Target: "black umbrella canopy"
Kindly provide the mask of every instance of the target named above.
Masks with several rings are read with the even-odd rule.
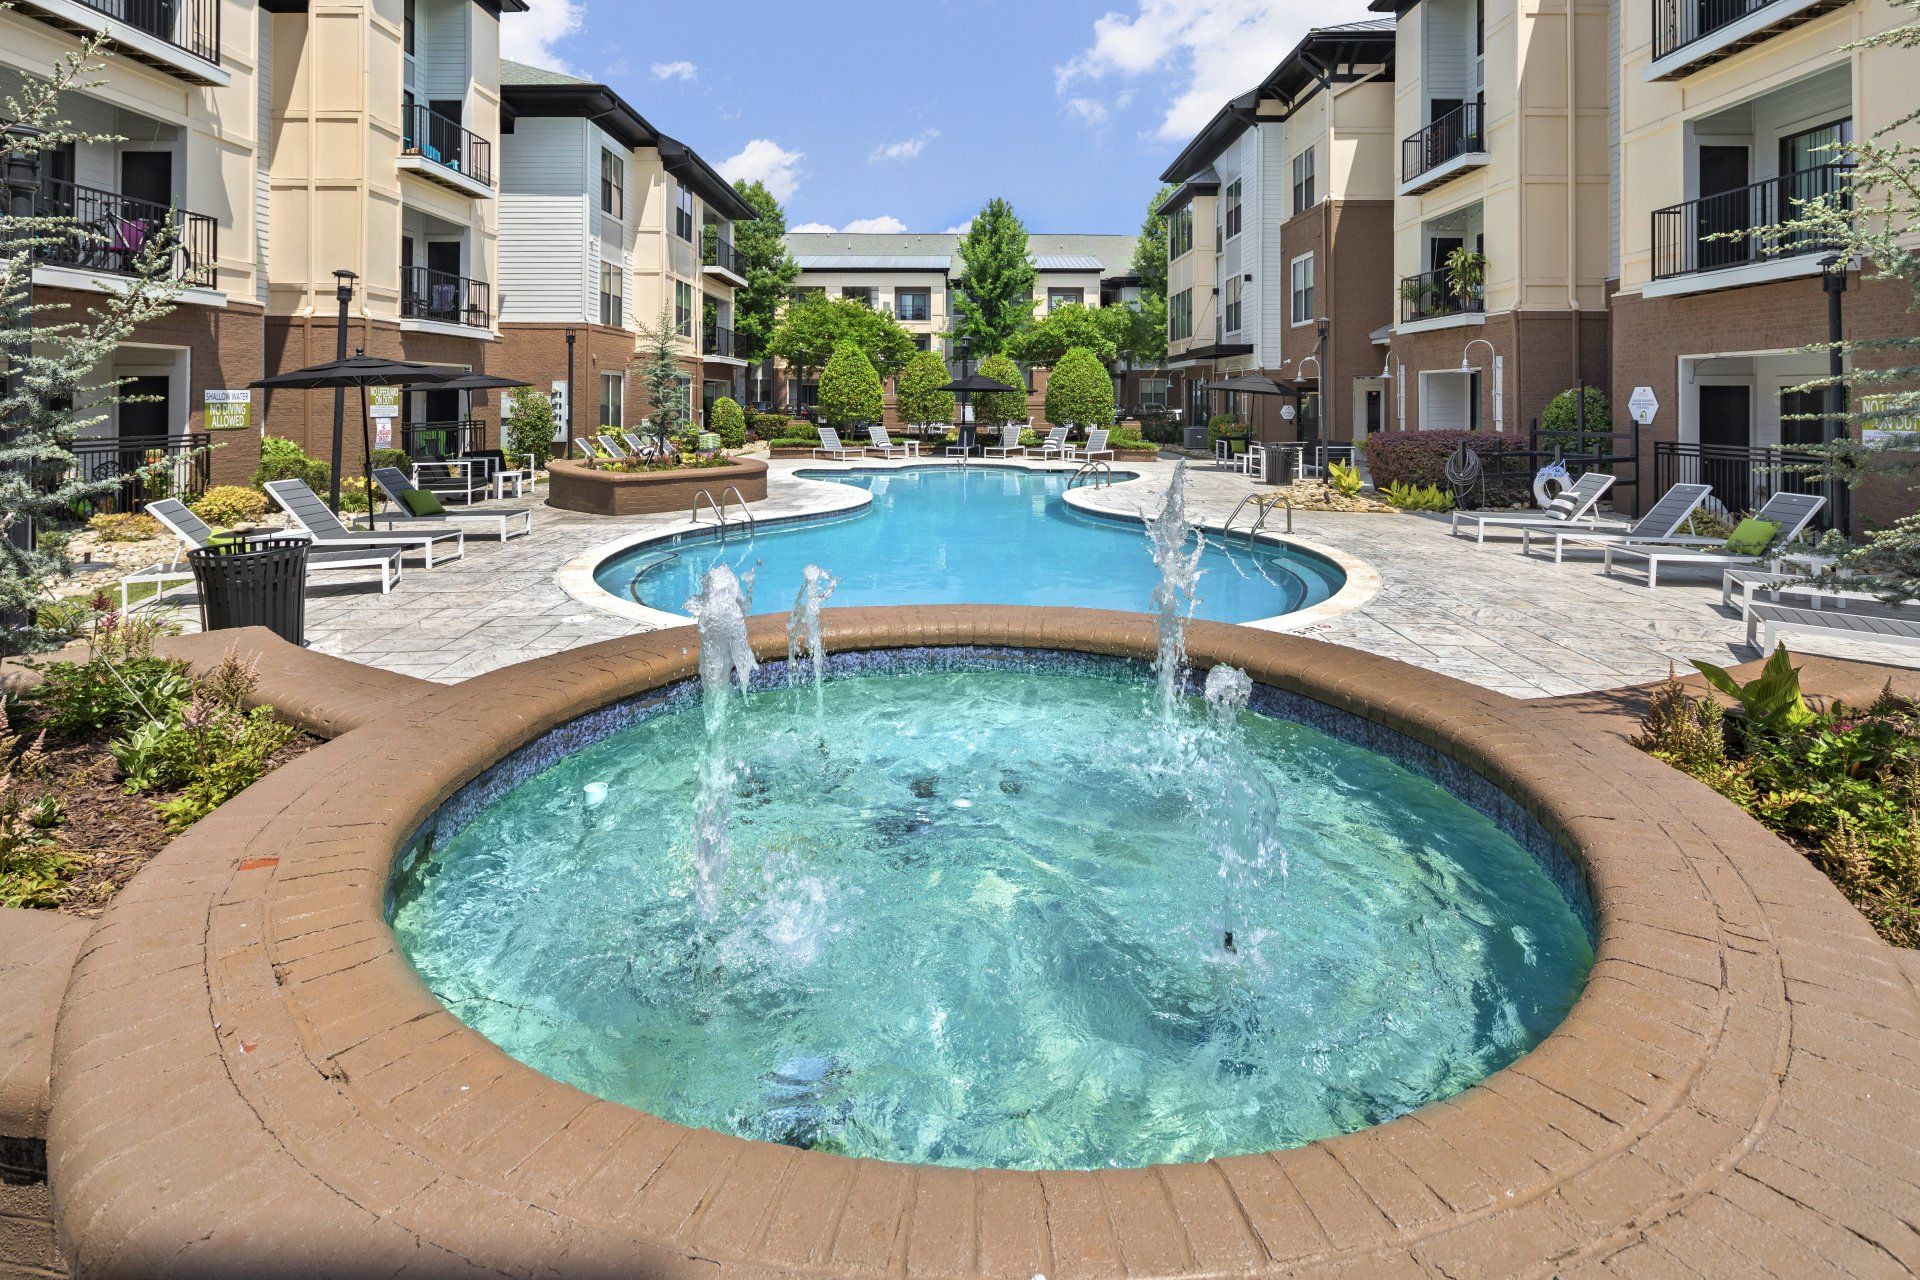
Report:
[[[349,357],[254,381],[250,386],[271,389],[323,389],[382,386],[443,385],[460,379],[478,376],[459,369],[357,354]]]
[[[944,392],[959,394],[1004,393],[1019,392],[1021,389],[992,378],[984,377],[976,372],[950,382],[939,389]]]
[[[1211,384],[1207,388],[1209,392],[1264,394],[1280,395],[1289,393],[1273,380],[1261,375],[1246,375]]]

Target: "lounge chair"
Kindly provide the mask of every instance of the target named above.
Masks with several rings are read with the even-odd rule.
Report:
[[[818,458],[823,454],[838,460],[844,460],[849,457],[864,457],[866,452],[865,447],[849,447],[842,445],[836,428],[822,425],[818,429],[820,443],[812,452],[813,457]]]
[[[1069,448],[1065,455],[1065,460],[1071,462],[1089,462],[1100,459],[1113,460],[1118,455],[1107,446],[1110,435],[1109,430],[1091,430],[1086,446],[1082,448]]]
[[[451,543],[454,559],[464,558],[464,532],[457,528],[441,525],[420,526],[403,531],[397,529],[384,533],[350,529],[300,480],[270,481],[264,486],[269,494],[318,545],[333,549],[396,548],[421,552],[429,568],[436,564],[435,551]]]
[[[1872,598],[1818,595],[1777,602],[1754,601],[1746,611],[1748,645],[1770,655],[1781,632],[1837,634],[1857,641],[1879,644],[1920,644],[1920,609],[1910,605],[1890,605]]]
[[[424,461],[412,465],[412,481],[415,486],[433,493],[442,500],[455,499],[468,503],[489,495],[493,487],[487,464],[477,459],[438,462]]]
[[[123,613],[129,606],[129,587],[135,583],[155,582],[164,593],[167,579],[193,580],[192,570],[181,565],[183,552],[208,546],[217,535],[214,530],[177,499],[160,499],[148,503],[145,510],[180,540],[180,548],[170,566],[159,566],[131,575],[121,581]],[[402,577],[401,552],[395,549],[362,551],[340,550],[308,551],[307,572],[376,569],[382,594],[387,594]]]
[[[1483,544],[1489,529],[1522,532],[1529,527],[1550,530],[1577,527],[1592,529],[1626,529],[1627,522],[1620,520],[1603,520],[1596,515],[1598,503],[1615,482],[1615,477],[1605,472],[1588,471],[1569,488],[1550,501],[1544,509],[1536,512],[1453,512],[1450,531],[1457,537],[1464,523],[1472,524],[1476,533],[1476,541]]]
[[[1061,426],[1054,426],[1039,447],[1042,460],[1057,455],[1064,461],[1070,447],[1068,443],[1068,428]]]
[[[1004,458],[1017,454],[1024,458],[1028,453],[1028,448],[1021,443],[1021,436],[1027,428],[1020,424],[1006,424],[1001,429],[1001,443],[996,446],[990,446],[983,449],[983,456],[996,456]]]
[[[869,448],[890,460],[896,453],[905,458],[917,458],[919,454],[919,441],[892,442],[883,424],[872,424],[868,429],[870,443]]]
[[[1829,589],[1810,580],[1821,569],[1833,562],[1827,557],[1808,557],[1813,563],[1798,568],[1781,565],[1774,567],[1728,567],[1722,573],[1722,606],[1736,611],[1744,618],[1760,592],[1766,592],[1777,602],[1783,592],[1804,593],[1811,592],[1828,593]]]
[[[467,522],[494,522],[500,542],[504,542],[513,536],[531,534],[531,510],[503,511],[480,509],[441,512],[425,516],[414,516],[403,494],[417,489],[398,468],[383,467],[374,469],[374,479],[393,506],[392,510],[369,517],[369,524],[385,521],[394,529],[419,525],[429,525],[438,520],[451,521],[457,526]]]
[[[1669,539],[1664,542],[1618,543],[1604,546],[1604,573],[1613,574],[1617,560],[1643,561],[1649,589],[1657,586],[1661,565],[1720,568],[1763,565],[1781,559],[1786,548],[1799,539],[1827,502],[1823,496],[1780,491],[1773,494],[1754,516],[1778,527],[1767,550],[1755,556],[1724,551],[1724,542],[1708,539]],[[1717,551],[1705,549],[1716,546],[1723,548]]]
[[[1667,543],[1692,541],[1677,533],[1711,493],[1711,487],[1703,484],[1681,484],[1674,486],[1630,528],[1617,532],[1562,528],[1550,531],[1532,528],[1522,529],[1523,554],[1530,554],[1534,537],[1553,538],[1553,562],[1561,563],[1568,544],[1599,551],[1609,544],[1652,541]],[[1723,539],[1700,539],[1700,546],[1720,545]]]

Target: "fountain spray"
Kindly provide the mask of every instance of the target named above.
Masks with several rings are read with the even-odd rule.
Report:
[[[811,660],[816,726],[823,720],[823,694],[825,654],[821,631],[820,611],[837,585],[837,580],[816,564],[808,564],[804,570],[804,581],[796,596],[788,621],[788,661],[787,676],[790,689],[797,688],[800,682],[799,659],[804,652]]]
[[[1198,602],[1197,587],[1201,575],[1200,564],[1205,544],[1197,529],[1187,520],[1185,500],[1186,466],[1184,461],[1177,464],[1160,514],[1148,526],[1152,557],[1161,575],[1152,596],[1158,620],[1158,651],[1154,666],[1158,684],[1160,715],[1163,728],[1172,731],[1176,701],[1182,686],[1186,659],[1185,628]],[[1190,535],[1194,541],[1190,552],[1187,545]]]
[[[1240,743],[1239,716],[1249,705],[1253,684],[1245,670],[1221,664],[1210,671],[1204,685],[1204,698],[1208,711],[1209,754],[1214,767],[1231,779],[1239,772]],[[1233,928],[1236,849],[1236,787],[1212,788],[1215,795],[1224,795],[1227,800],[1216,809],[1215,840],[1219,856],[1222,887],[1223,946],[1228,953],[1237,953]]]
[[[750,571],[744,583],[725,565],[714,565],[703,578],[703,590],[685,605],[697,622],[700,639],[699,658],[706,742],[700,766],[695,835],[696,902],[704,921],[710,924],[718,918],[721,889],[730,852],[730,821],[736,766],[729,739],[735,680],[743,694],[758,665],[748,640],[745,618],[750,609],[753,575]]]

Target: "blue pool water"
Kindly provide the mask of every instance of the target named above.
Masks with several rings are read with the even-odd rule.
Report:
[[[679,614],[709,568],[723,562],[741,575],[756,569],[755,596],[759,611],[783,609],[794,599],[807,563],[819,564],[839,580],[830,605],[978,604],[1067,606],[1150,612],[1156,574],[1144,528],[1137,523],[1086,515],[1070,509],[1062,498],[1069,476],[989,468],[924,468],[891,471],[813,474],[872,491],[873,504],[857,514],[765,527],[752,539],[736,535],[723,545],[711,535],[624,552],[599,566],[595,580],[610,594]],[[1222,547],[1210,537],[1195,617],[1236,624],[1292,612],[1323,602],[1344,586],[1344,574],[1328,560],[1289,548]]]

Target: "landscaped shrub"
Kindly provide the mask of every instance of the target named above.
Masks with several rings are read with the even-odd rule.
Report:
[[[709,427],[711,432],[719,437],[720,447],[737,449],[745,446],[747,439],[747,425],[744,413],[740,405],[730,397],[721,397],[715,401],[709,415]]]
[[[553,438],[557,422],[552,401],[549,396],[532,387],[516,388],[508,398],[503,427],[503,451],[516,458],[528,458],[536,470],[545,466],[554,453]]]
[[[1213,444],[1222,439],[1242,439],[1248,435],[1248,426],[1232,414],[1216,414],[1209,420],[1208,427],[1209,443]]]
[[[1075,347],[1067,350],[1052,367],[1045,395],[1046,416],[1050,421],[1087,430],[1110,428],[1116,419],[1112,377],[1093,351],[1083,347]]]
[[[1139,451],[1157,451],[1156,445],[1146,439],[1136,429],[1129,427],[1116,427],[1111,430],[1108,443],[1110,448],[1116,450]]]
[[[1417,486],[1396,482],[1388,485],[1383,492],[1386,501],[1395,508],[1405,511],[1422,511],[1445,512],[1452,511],[1456,504],[1452,492],[1437,486]]]
[[[1004,393],[994,392],[972,396],[975,424],[980,427],[995,428],[1016,422],[1023,422],[1029,417],[1027,385],[1018,365],[1006,355],[995,355],[983,361],[976,370],[980,376],[998,381],[1017,390]]]
[[[897,411],[902,421],[916,426],[952,422],[955,414],[955,396],[939,389],[951,381],[951,374],[945,362],[937,352],[928,350],[916,353],[896,380]]]
[[[1559,446],[1569,453],[1593,453],[1596,446],[1605,451],[1612,428],[1612,411],[1607,396],[1599,388],[1587,387],[1585,391],[1585,439],[1581,436],[1576,411],[1576,397],[1572,388],[1564,391],[1554,398],[1542,412],[1539,422],[1539,438],[1543,450]]]
[[[1182,438],[1182,430],[1177,420],[1166,412],[1144,414],[1140,421],[1140,433],[1148,441],[1162,445],[1178,444]]]
[[[1373,481],[1379,490],[1396,483],[1417,486],[1449,487],[1445,472],[1447,459],[1462,442],[1478,454],[1484,463],[1492,455],[1506,450],[1525,451],[1525,442],[1491,433],[1459,430],[1377,432],[1366,438],[1363,447]]]
[[[89,518],[87,529],[101,540],[108,543],[136,542],[160,536],[162,528],[153,517],[143,514],[121,513],[102,513]]]
[[[769,439],[772,445],[778,447],[792,447],[795,442],[810,448],[816,446],[819,442],[818,426],[802,418],[782,419],[780,429]]]
[[[265,495],[255,489],[230,485],[212,487],[189,505],[190,509],[203,521],[218,528],[229,528],[260,519],[267,511],[267,500]]]
[[[843,341],[838,344],[821,375],[819,383],[819,409],[824,422],[841,429],[880,422],[883,415],[884,389],[878,373],[860,346],[852,341]]]
[[[375,449],[372,454],[372,465],[376,468],[394,468],[410,473],[413,460],[405,451],[398,449]]]
[[[1364,483],[1361,474],[1356,466],[1343,463],[1337,460],[1331,460],[1328,465],[1328,487],[1341,496],[1349,498],[1356,497],[1361,493]]]
[[[264,436],[261,442],[261,460],[253,479],[254,486],[262,486],[271,481],[295,479],[304,480],[315,492],[324,494],[329,488],[331,472],[327,463],[308,456],[297,443],[280,437]]]
[[[94,603],[87,661],[57,661],[41,669],[42,682],[29,694],[45,730],[60,738],[80,738],[121,729],[161,715],[185,700],[192,690],[182,666],[154,656],[154,642],[169,631],[158,619],[137,617],[122,618],[112,612],[102,596]]]
[[[0,700],[0,908],[43,908],[56,906],[77,860],[63,850],[50,832],[66,819],[57,801],[27,802],[15,782],[45,773],[46,757],[36,743],[21,749],[22,736],[12,730],[4,698]]]
[[[771,440],[790,434],[786,429],[789,420],[787,415],[779,413],[756,413],[748,415],[748,428],[752,438],[760,440]]]

